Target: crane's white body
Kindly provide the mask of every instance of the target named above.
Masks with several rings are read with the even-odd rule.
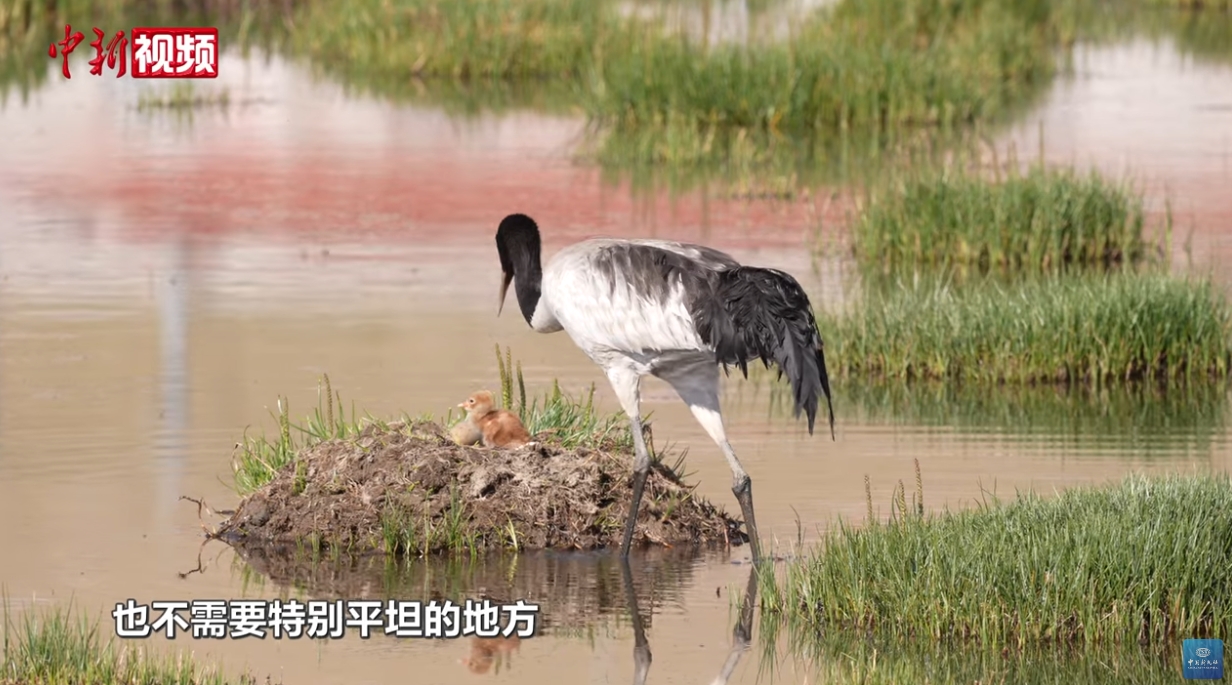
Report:
[[[696,247],[660,240],[632,240],[592,239],[565,247],[549,261],[543,273],[542,296],[531,323],[534,330],[545,333],[565,330],[579,348],[598,363],[612,351],[652,359],[655,355],[636,352],[696,351],[714,353],[698,335],[686,303],[683,283],[675,283],[666,302],[661,304],[633,286],[630,280],[618,274],[615,288],[596,273],[595,257],[600,250],[612,246],[634,244],[667,250],[696,261],[700,268],[727,269],[729,264],[705,259]]]
[[[630,273],[615,273],[615,285],[597,273],[596,255],[605,248],[632,244],[668,250],[692,260],[699,269],[724,270],[738,264],[728,256],[713,252],[705,253],[695,246],[663,240],[619,240],[598,238],[579,242],[562,249],[549,261],[543,272],[542,294],[531,321],[532,328],[542,334],[565,330],[578,348],[604,370],[622,406],[637,425],[636,439],[640,441],[640,377],[653,374],[671,384],[710,437],[720,446],[732,470],[734,484],[748,478],[727,439],[719,405],[719,373],[713,350],[698,334],[689,311],[683,283],[674,283],[663,303],[635,287]],[[643,450],[634,466],[642,468]]]
[[[640,409],[640,379],[650,374],[669,382],[725,456],[733,473],[733,491],[741,505],[755,562],[759,555],[749,478],[727,439],[719,405],[719,363],[741,365],[753,359],[774,360],[787,374],[796,391],[797,410],[807,409],[811,434],[818,391],[830,398],[821,342],[806,294],[790,275],[770,269],[743,266],[724,253],[702,246],[659,240],[590,239],[561,249],[544,267],[540,263],[541,242],[537,225],[527,215],[513,214],[503,220],[495,238],[505,277],[501,289],[502,308],[507,287],[515,279],[519,308],[532,329],[543,334],[563,331],[604,371],[630,420],[635,451],[633,498],[626,523],[623,552],[627,555],[650,460],[643,436]]]

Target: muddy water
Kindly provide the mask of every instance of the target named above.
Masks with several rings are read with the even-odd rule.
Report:
[[[494,344],[510,345],[538,388],[557,378],[573,393],[597,382],[603,406],[615,408],[599,372],[562,336],[533,335],[513,312],[495,317],[497,278],[491,233],[502,215],[515,209],[535,214],[547,233],[548,250],[593,233],[705,241],[747,260],[792,270],[822,299],[838,290],[841,265],[812,269],[805,247],[821,207],[815,204],[636,194],[569,160],[582,123],[530,113],[455,121],[434,110],[351,97],[284,62],[228,55],[212,88],[228,88],[232,105],[187,116],[136,111],[140,82],[91,77],[55,78],[26,103],[11,98],[0,116],[0,518],[0,578],[14,605],[69,600],[100,615],[120,600],[275,597],[294,585],[312,596],[417,597],[453,582],[545,598],[548,635],[511,646],[398,640],[179,642],[174,646],[291,682],[338,683],[453,682],[494,677],[510,682],[630,680],[634,671],[633,634],[616,567],[608,556],[528,556],[514,567],[448,568],[422,564],[394,573],[364,568],[289,569],[261,558],[247,563],[214,544],[200,554],[196,508],[177,500],[186,494],[229,507],[229,450],[246,428],[272,427],[268,412],[281,393],[299,415],[315,404],[317,376],[327,371],[345,399],[374,414],[443,412],[477,387],[495,387]],[[1188,400],[1025,398],[884,396],[843,389],[837,442],[806,435],[801,425],[773,408],[769,389],[732,384],[727,417],[734,444],[755,480],[762,534],[785,550],[797,536],[796,514],[808,539],[835,517],[864,515],[863,474],[870,474],[879,506],[921,460],[928,506],[962,506],[986,488],[1063,487],[1141,470],[1232,468],[1226,394]],[[1027,147],[1042,120],[1047,154],[1131,167],[1172,192],[1206,237],[1201,246],[1214,261],[1231,255],[1227,209],[1229,117],[1207,107],[1232,90],[1232,71],[1183,63],[1161,47],[1094,50],[1076,82],[1066,85],[1019,133]],[[690,682],[714,677],[730,652],[733,595],[747,579],[744,549],[699,557],[656,555],[635,560],[635,579],[653,655],[652,682]],[[688,464],[701,494],[734,509],[726,466],[688,414],[660,383],[648,383],[644,395],[659,438],[690,447]],[[754,651],[736,669],[732,682],[754,682],[762,665]],[[1157,124],[1129,128],[1127,110]]]

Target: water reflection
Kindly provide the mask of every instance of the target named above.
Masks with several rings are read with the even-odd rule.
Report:
[[[1200,383],[1170,387],[1147,384],[1099,389],[1060,386],[1006,387],[932,383],[928,384],[852,384],[845,387],[842,396],[850,412],[864,422],[935,427],[947,426],[974,436],[992,433],[1024,440],[1044,442],[1056,447],[1150,454],[1210,453],[1215,445],[1227,439],[1229,389],[1226,383]]]
[[[474,556],[444,556],[405,562],[379,555],[317,557],[303,547],[235,545],[235,564],[246,588],[257,590],[271,583],[282,596],[301,595],[324,599],[450,599],[456,602],[471,598],[488,598],[495,602],[514,602],[520,599],[541,605],[539,624],[545,634],[563,637],[593,632],[596,627],[612,628],[624,610],[626,597],[621,588],[623,571],[616,555],[608,551],[582,552],[533,551],[516,554],[494,553]],[[682,604],[685,589],[692,584],[697,566],[712,562],[719,552],[687,548],[651,549],[637,556],[637,577],[649,610]]]
[[[948,429],[975,440],[998,437],[1060,450],[1075,450],[1119,456],[1210,456],[1228,441],[1232,386],[1227,382],[1180,384],[1176,385],[1134,384],[1100,388],[1055,385],[1009,386],[931,382],[904,383],[851,380],[835,384],[835,412],[848,422],[863,426],[882,425]],[[756,401],[759,394],[770,393],[769,416],[777,418],[791,414],[789,387],[762,372],[758,383],[728,383],[732,406]]]
[[[776,671],[790,667],[798,679],[832,684],[859,683],[870,685],[909,683],[1017,683],[1024,685],[1079,683],[1097,685],[1129,683],[1148,685],[1179,682],[1179,654],[1172,649],[1157,652],[1131,645],[1059,646],[1026,649],[932,644],[926,641],[886,640],[856,632],[825,630],[812,626],[781,627],[777,622],[762,620],[760,645],[763,664],[771,663]],[[790,680],[784,676],[773,680]]]
[[[1158,42],[1168,42],[1182,55],[1211,66],[1232,64],[1232,12],[1212,7],[1207,9],[1178,8],[1171,6],[1144,6],[1138,3],[1084,3],[1074,8],[1077,22],[1087,41],[1101,43],[1122,42],[1145,38]]]
[[[521,640],[516,635],[511,637],[485,638],[474,637],[470,638],[470,652],[467,657],[459,660],[473,674],[480,675],[493,671],[494,675],[500,673],[503,666],[506,671],[510,666],[513,653],[517,652],[521,645]]]
[[[722,552],[692,548],[648,549],[625,560],[610,552],[587,553],[540,551],[518,554],[491,554],[474,557],[436,557],[409,562],[394,561],[379,555],[347,556],[323,559],[297,547],[235,547],[235,565],[249,593],[270,583],[284,599],[292,595],[326,599],[450,599],[457,602],[470,598],[486,598],[501,604],[521,599],[540,605],[539,634],[559,638],[606,635],[627,624],[633,631],[634,683],[645,683],[653,661],[648,633],[656,612],[682,603],[684,590],[694,582],[693,569],[716,561]],[[727,683],[751,644],[758,583],[757,570],[750,566],[732,635],[732,643],[722,662],[715,665],[715,683]],[[456,661],[476,675],[510,670],[525,641],[504,637],[467,639],[466,653]],[[209,572],[209,565],[200,565],[192,571]]]
[[[742,657],[751,645],[752,623],[756,601],[758,582],[758,567],[750,566],[744,594],[741,600],[737,621],[732,631],[732,646],[718,673],[717,677],[711,682],[715,685],[726,685]],[[632,620],[635,640],[634,649],[634,685],[642,685],[646,682],[652,662],[652,656],[645,630],[645,620],[642,616],[629,559],[625,558],[620,561],[629,614]]]
[[[155,292],[158,307],[160,366],[160,427],[155,433],[154,451],[155,467],[158,475],[156,520],[166,525],[172,520],[171,511],[181,495],[181,480],[188,448],[187,433],[190,427],[188,350],[189,328],[189,305],[191,293],[192,275],[188,267],[190,257],[188,241],[183,236],[171,239],[165,246],[165,271],[156,277]]]

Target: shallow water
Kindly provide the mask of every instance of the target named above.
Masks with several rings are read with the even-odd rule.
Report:
[[[586,235],[653,236],[706,242],[748,261],[791,270],[818,299],[837,297],[844,265],[829,261],[814,271],[807,249],[821,200],[733,200],[701,191],[681,196],[635,193],[570,160],[582,122],[528,111],[458,120],[436,110],[353,96],[283,60],[229,54],[213,87],[230,90],[232,106],[183,116],[135,110],[141,81],[87,77],[83,57],[71,82],[56,74],[26,102],[11,96],[0,115],[0,512],[0,579],[15,606],[70,599],[99,616],[119,601],[280,596],[288,583],[311,596],[423,598],[442,582],[544,596],[547,635],[519,643],[495,677],[512,682],[629,680],[633,674],[633,632],[611,555],[532,555],[461,570],[426,564],[394,571],[363,566],[306,570],[256,562],[256,574],[218,542],[201,549],[202,572],[178,576],[197,567],[201,535],[195,507],[177,498],[190,494],[223,509],[236,501],[228,489],[230,448],[246,429],[272,428],[268,411],[283,394],[297,416],[315,407],[317,378],[326,371],[345,400],[374,415],[445,411],[478,387],[496,387],[495,344],[510,345],[537,388],[555,378],[575,394],[595,382],[603,406],[616,407],[600,373],[563,335],[537,336],[513,312],[496,318],[497,268],[491,237],[500,216],[519,209],[539,218],[550,251]],[[799,534],[810,540],[836,516],[863,518],[865,473],[879,507],[920,460],[928,507],[964,506],[987,489],[1066,487],[1144,470],[1232,469],[1227,389],[1194,395],[1075,398],[1042,393],[980,395],[840,389],[838,441],[814,437],[772,404],[769,387],[732,382],[726,407],[732,441],[755,481],[761,534],[786,551]],[[1232,68],[1188,62],[1164,45],[1135,44],[1091,49],[1043,106],[1007,136],[1032,150],[1042,126],[1046,156],[1128,169],[1172,193],[1179,215],[1192,223],[1198,269],[1232,258],[1232,117],[1221,99],[1232,93]],[[729,553],[642,556],[633,565],[653,658],[652,682],[712,679],[730,653],[735,598],[747,579],[744,548]],[[177,641],[176,647],[289,682],[366,683],[476,679],[459,660],[473,659],[471,642],[347,638],[341,641]],[[688,468],[702,495],[734,510],[728,468],[688,413],[661,383],[648,382],[643,397],[659,438],[689,447]],[[764,664],[755,648],[738,665],[731,682],[754,682]]]

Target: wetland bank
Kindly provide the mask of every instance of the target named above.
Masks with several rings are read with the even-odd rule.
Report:
[[[1147,543],[1097,504],[1141,486],[1116,486],[1126,474],[1229,469],[1225,285],[1180,264],[1190,228],[1206,265],[1226,256],[1226,209],[1199,192],[1208,179],[1229,179],[1210,156],[1184,155],[1166,120],[1131,135],[1106,105],[1130,75],[1174,69],[1175,82],[1204,91],[1173,101],[1169,111],[1216,148],[1226,131],[1208,114],[1227,79],[1228,16],[1217,8],[1195,13],[1104,3],[836,3],[831,24],[748,5],[748,25],[783,16],[814,40],[751,45],[752,54],[690,45],[620,23],[657,7],[561,2],[503,3],[359,3],[352,23],[332,21],[333,2],[303,3],[247,18],[207,1],[211,23],[254,56],[227,52],[229,75],[191,94],[211,107],[138,108],[143,96],[87,77],[62,83],[45,50],[66,21],[131,26],[124,3],[8,3],[3,9],[4,159],[0,265],[0,511],[12,518],[38,511],[33,525],[5,531],[0,576],[22,596],[14,611],[40,617],[44,600],[74,591],[92,616],[141,586],[169,598],[256,596],[539,597],[560,622],[521,648],[502,678],[537,683],[569,670],[629,671],[639,634],[654,648],[653,680],[710,678],[730,652],[730,606],[747,580],[738,548],[670,559],[649,550],[632,578],[634,604],[603,552],[544,553],[446,554],[413,562],[283,557],[261,548],[228,557],[205,547],[201,572],[178,578],[197,556],[201,529],[184,493],[229,508],[247,488],[227,474],[226,450],[283,392],[291,409],[315,406],[318,379],[327,369],[359,407],[392,421],[400,410],[432,411],[498,378],[490,348],[512,343],[544,397],[554,377],[571,396],[597,378],[563,343],[527,339],[491,316],[489,218],[534,196],[566,234],[601,231],[702,241],[798,272],[818,298],[832,359],[849,361],[838,388],[839,441],[833,449],[801,440],[764,379],[731,384],[727,411],[737,449],[764,493],[758,516],[788,560],[759,594],[761,654],[741,661],[731,680],[752,682],[767,663],[786,681],[825,675],[842,682],[1017,680],[1174,681],[1175,655],[1135,647],[1090,647],[1085,656],[1046,648],[907,646],[890,630],[872,637],[816,628],[819,622],[894,625],[868,607],[958,591],[915,587],[898,572],[943,531],[991,545],[1008,520],[1055,521],[1043,501],[967,519],[932,519],[946,508],[966,512],[988,482],[1039,491],[1114,484],[1068,500],[1128,548]],[[1122,607],[1148,611],[1151,628],[1220,626],[1222,607],[1202,605],[1227,579],[1190,568],[1175,585],[1136,575],[1087,604],[1081,587],[1057,587],[1055,616],[1006,591],[995,625],[1069,634],[1076,611],[1084,630],[1134,634],[1142,627]],[[408,665],[453,681],[465,649],[381,640],[313,646],[193,643],[196,659],[289,682],[397,681]],[[1084,111],[1110,131],[1098,177],[1043,176],[1004,186],[1008,166],[975,153],[961,175],[926,151],[965,152],[970,134],[1023,139],[1040,108],[1048,166],[1069,168],[1084,148],[1064,142],[1065,131],[1086,132]],[[689,444],[685,483],[717,506],[730,505],[725,473],[690,420],[653,388],[647,391],[668,465]],[[96,147],[54,143],[92,126],[128,141],[125,172],[91,175]],[[920,459],[927,517],[866,523],[865,473],[875,505],[911,497],[912,459]],[[1157,47],[1114,50],[1071,86],[1067,45],[1126,45]],[[921,633],[969,624],[973,619],[922,605],[903,615]],[[813,555],[838,539],[871,565],[868,577],[838,577],[842,558]],[[1134,593],[1177,590],[1190,624]],[[1032,568],[1091,575],[1049,545]],[[1168,498],[1219,501],[1220,489],[1174,482]],[[1015,583],[1007,569],[971,563],[972,582]],[[806,599],[825,596],[869,598],[830,615]],[[935,211],[911,213],[885,200],[896,186]],[[808,273],[819,222],[823,238],[847,242],[818,254],[819,273]],[[254,174],[228,187],[209,174],[230,164]],[[1104,600],[1115,604],[1120,623],[1082,617]],[[836,515],[851,523],[848,538],[827,538]],[[599,382],[597,424],[614,405]],[[279,442],[278,419],[250,430]],[[1177,560],[1146,552],[1136,557],[1176,569]],[[719,26],[739,2],[710,7]],[[1170,242],[1164,198],[1177,209]],[[150,93],[145,102],[175,103],[178,95]],[[1137,150],[1126,173],[1118,150]],[[597,135],[577,144],[585,119]],[[720,86],[744,83],[744,100]],[[1151,154],[1141,141],[1171,141]],[[1124,174],[1146,182],[1123,190]]]

